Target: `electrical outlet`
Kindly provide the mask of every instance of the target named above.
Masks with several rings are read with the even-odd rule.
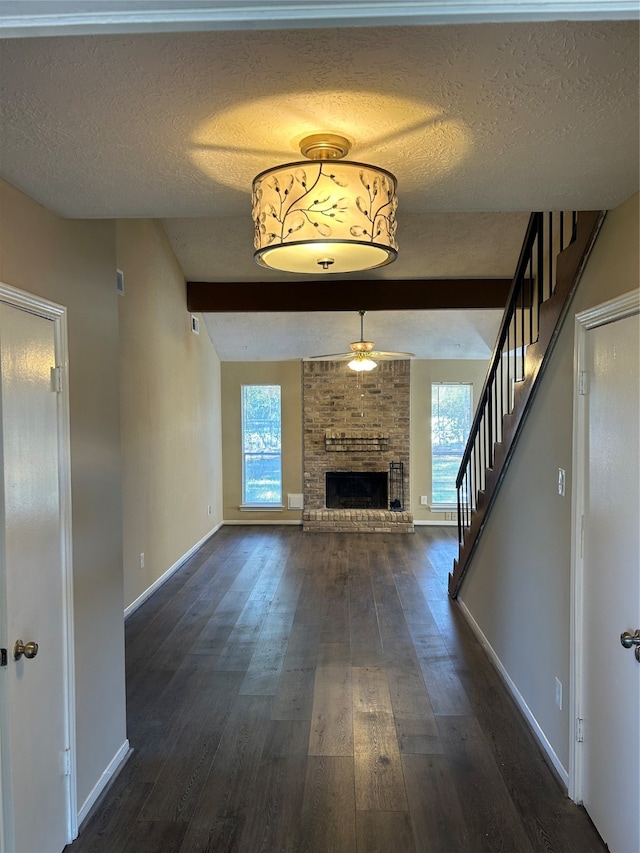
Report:
[[[428,496],[423,495],[423,496],[420,497],[420,505],[424,506],[428,506]]]
[[[555,681],[555,701],[558,708],[562,711],[562,684],[556,676]]]
[[[141,554],[140,552],[140,568],[143,568],[145,564],[145,556],[143,551]]]

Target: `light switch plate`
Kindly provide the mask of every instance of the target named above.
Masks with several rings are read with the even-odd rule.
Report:
[[[558,468],[558,494],[561,496],[565,496],[566,471],[562,468]]]

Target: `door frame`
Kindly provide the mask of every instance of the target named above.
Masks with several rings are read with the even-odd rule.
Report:
[[[72,540],[71,466],[67,311],[66,307],[6,284],[0,282],[0,301],[12,307],[37,315],[53,322],[56,365],[60,370],[60,388],[57,399],[60,525],[59,531],[63,593],[63,614],[64,671],[63,678],[64,700],[65,746],[70,758],[66,774],[67,824],[68,844],[78,835],[76,770],[74,624]],[[7,707],[4,701],[0,707],[0,727],[2,746],[0,750],[0,852],[8,850],[7,835],[13,832],[10,815],[5,812],[5,794],[2,781],[6,784],[9,770],[7,757],[8,727]],[[4,559],[0,553],[0,586],[5,589],[5,570]],[[7,606],[3,595],[0,602],[3,609]]]
[[[584,718],[584,674],[585,662],[583,652],[584,624],[584,563],[582,554],[583,520],[585,504],[587,404],[588,397],[582,390],[582,377],[586,364],[586,334],[589,330],[637,314],[640,310],[640,290],[634,290],[576,314],[575,319],[574,348],[573,414],[571,548],[570,677],[570,696],[569,717],[571,730],[569,740],[569,776],[568,795],[575,803],[582,803],[584,790],[584,753],[582,741],[578,741],[578,721]]]

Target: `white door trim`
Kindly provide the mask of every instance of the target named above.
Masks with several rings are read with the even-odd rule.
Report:
[[[571,800],[582,803],[584,787],[582,742],[577,740],[578,721],[584,715],[583,644],[584,621],[583,612],[583,585],[584,567],[582,553],[584,502],[587,398],[581,391],[581,377],[585,369],[586,349],[586,334],[588,330],[634,315],[640,311],[640,290],[635,290],[581,312],[575,316],[574,354],[574,388],[573,392],[574,412],[573,422],[572,527],[570,636],[570,724],[573,729],[570,734],[569,777],[568,793]]]
[[[60,541],[64,596],[63,624],[65,651],[64,659],[65,665],[64,679],[66,747],[69,751],[70,761],[67,783],[67,826],[68,844],[78,835],[76,770],[75,715],[75,690],[74,633],[71,489],[69,387],[67,313],[66,307],[60,305],[0,282],[0,301],[50,320],[54,323],[54,333],[56,364],[60,368],[61,390],[57,396],[58,404],[57,410],[59,443]],[[4,800],[1,787],[2,773],[2,750],[0,750],[0,843],[4,844],[6,824],[2,810]],[[7,722],[5,709],[0,709],[0,727],[4,728]],[[2,743],[6,744],[7,740],[3,736]]]

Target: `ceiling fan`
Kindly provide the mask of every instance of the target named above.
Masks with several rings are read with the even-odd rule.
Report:
[[[355,371],[369,371],[377,367],[377,362],[373,359],[382,360],[408,359],[413,357],[414,353],[374,350],[375,342],[364,340],[364,329],[363,329],[365,310],[359,310],[360,320],[360,340],[349,343],[350,352],[344,353],[329,354],[309,357],[304,360],[311,361],[320,361],[325,360],[344,361],[349,360],[348,366]]]

